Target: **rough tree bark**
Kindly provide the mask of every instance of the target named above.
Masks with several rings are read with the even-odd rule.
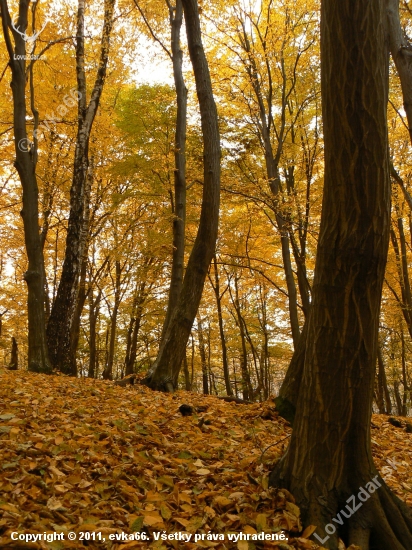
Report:
[[[220,196],[220,139],[216,106],[214,101],[208,65],[202,44],[198,6],[196,0],[182,0],[185,18],[189,51],[194,72],[201,117],[201,123],[204,147],[204,179],[202,203],[198,232],[189,258],[179,298],[155,362],[143,382],[151,388],[166,391],[174,391],[185,352],[187,342],[200,302],[209,266],[215,252],[218,227]]]
[[[390,52],[395,64],[401,83],[405,110],[410,130],[410,137],[412,142],[412,65],[411,46],[401,27],[399,12],[399,0],[386,0],[387,33]],[[297,347],[276,401],[277,407],[281,415],[293,423],[302,375],[306,348],[307,326],[308,322],[306,318],[300,340]],[[408,204],[412,209],[412,200],[405,187],[402,180],[392,165],[390,164],[391,174],[400,187]]]
[[[390,186],[386,119],[388,66],[385,15],[385,0],[323,0],[321,16],[321,47],[323,118],[325,153],[324,195],[313,290],[313,300],[309,322],[303,376],[298,397],[294,427],[289,448],[270,477],[270,484],[290,489],[301,507],[304,522],[317,525],[317,534],[324,539],[323,546],[333,550],[338,550],[338,534],[349,544],[357,544],[364,550],[404,550],[412,548],[412,514],[405,504],[392,494],[378,474],[371,455],[370,430],[375,368],[377,356],[379,312],[389,239],[390,207]],[[381,485],[353,514],[347,513],[347,501],[375,477]],[[341,525],[331,520],[340,517]],[[346,516],[337,514],[346,509]]]
[[[27,270],[24,275],[28,291],[28,367],[30,371],[50,373],[51,367],[48,356],[46,337],[44,304],[45,304],[44,264],[43,251],[39,226],[38,189],[36,174],[37,150],[37,138],[32,144],[27,136],[26,119],[27,112],[26,105],[26,80],[27,74],[25,57],[26,53],[26,43],[18,32],[11,30],[15,46],[10,35],[11,25],[11,19],[6,0],[0,0],[2,27],[9,58],[8,64],[12,74],[11,85],[13,100],[13,121],[16,159],[15,164],[22,186],[22,206],[21,214],[23,221],[25,244],[28,262]],[[16,27],[22,31],[27,30],[29,2],[25,0],[20,0]],[[34,112],[33,86],[31,80],[31,105]],[[38,123],[38,114],[35,110],[35,118]]]
[[[79,289],[79,280],[81,268],[85,253],[88,233],[87,220],[90,198],[89,159],[89,140],[93,124],[100,100],[105,80],[109,51],[110,36],[112,29],[115,0],[105,0],[104,7],[104,20],[102,33],[99,65],[89,104],[86,103],[86,84],[84,38],[84,20],[85,4],[84,0],[78,0],[76,47],[76,64],[78,95],[78,126],[73,173],[73,178],[70,193],[70,210],[66,242],[65,257],[58,289],[47,326],[47,340],[50,359],[54,367],[67,374],[75,375],[73,352],[71,344],[71,336]]]

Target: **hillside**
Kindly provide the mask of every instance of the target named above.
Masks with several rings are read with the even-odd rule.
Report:
[[[0,487],[0,548],[95,548],[116,550],[138,548],[233,548],[314,549],[320,547],[304,538],[314,530],[309,528],[302,535],[298,509],[289,492],[268,490],[268,473],[284,450],[291,430],[283,419],[278,417],[272,400],[262,404],[242,405],[226,402],[214,397],[179,391],[173,395],[153,392],[142,386],[119,387],[110,382],[0,370],[0,452],[1,456]],[[383,478],[400,497],[412,506],[412,435],[390,424],[387,417],[374,414],[372,428],[374,456]],[[11,539],[11,533],[41,534],[47,532],[63,533],[64,540],[27,542]],[[288,542],[258,539],[258,533],[272,534],[283,529],[290,537]],[[195,409],[192,415],[182,416],[178,409],[183,403]],[[130,540],[129,534],[141,532],[149,541]],[[161,534],[178,537],[162,542]],[[249,536],[249,541],[237,538],[240,532]],[[75,533],[76,540],[68,541],[68,533]]]

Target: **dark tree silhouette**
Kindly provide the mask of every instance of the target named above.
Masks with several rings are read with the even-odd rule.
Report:
[[[201,118],[201,123],[204,146],[204,180],[201,212],[198,231],[188,262],[180,293],[161,343],[158,356],[143,383],[154,389],[172,391],[176,388],[179,371],[185,355],[186,346],[201,298],[205,281],[211,261],[214,255],[218,230],[220,195],[220,139],[216,106],[213,96],[211,80],[207,61],[202,44],[199,15],[197,0],[182,0],[186,26],[189,52],[194,71]]]
[[[290,489],[301,507],[304,521],[318,526],[317,535],[328,539],[322,545],[333,550],[338,549],[338,533],[348,543],[380,550],[406,550],[412,548],[412,516],[408,507],[392,494],[378,474],[372,459],[370,440],[370,427],[378,342],[378,326],[382,289],[389,239],[390,209],[390,186],[386,116],[388,77],[388,50],[385,0],[322,0],[321,43],[323,119],[325,147],[325,172],[322,214],[313,288],[313,298],[303,353],[299,359],[304,365],[298,393],[292,438],[288,450],[271,475],[270,484]],[[353,495],[357,496],[375,478],[380,485],[352,515],[346,508]]]

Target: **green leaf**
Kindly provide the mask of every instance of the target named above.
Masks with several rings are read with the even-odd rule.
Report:
[[[113,423],[117,428],[119,428],[124,431],[128,431],[129,429],[129,427],[127,423],[122,419],[117,419],[119,420],[114,420]]]
[[[130,526],[131,531],[134,532],[140,532],[143,526],[144,518],[143,516],[140,516],[136,518]]]
[[[192,454],[188,451],[183,451],[179,453],[178,456],[179,459],[188,459],[192,458]]]
[[[8,413],[0,415],[0,420],[4,420],[5,421],[10,420],[16,417],[15,416],[15,415],[11,413]]]
[[[172,477],[170,476],[165,475],[158,478],[157,477],[157,481],[162,483],[163,484],[172,488],[174,487],[174,481]]]

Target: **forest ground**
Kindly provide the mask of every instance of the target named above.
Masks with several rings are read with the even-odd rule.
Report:
[[[0,548],[42,549],[89,548],[117,550],[138,548],[181,549],[207,548],[249,550],[262,548],[283,550],[321,548],[305,538],[314,531],[310,527],[302,533],[298,508],[288,492],[268,489],[268,474],[286,448],[291,429],[277,414],[273,401],[248,405],[229,403],[215,397],[180,391],[172,395],[152,391],[140,385],[120,387],[111,382],[58,375],[48,376],[0,368]],[[403,500],[412,506],[412,434],[390,424],[386,416],[374,415],[372,423],[373,454],[382,477]],[[228,541],[228,533],[274,533],[284,528],[289,542]],[[26,543],[11,540],[11,534],[55,532],[64,533],[64,541]],[[119,542],[108,540],[122,533],[140,532],[147,534],[148,541],[125,540]],[[193,534],[191,540],[154,541],[154,533],[171,534]],[[210,532],[226,540],[194,540],[194,535]],[[183,417],[179,409],[183,403],[195,408],[192,415]],[[80,540],[82,532],[84,538],[102,537],[106,541]],[[76,533],[76,541],[68,541],[69,532]]]

